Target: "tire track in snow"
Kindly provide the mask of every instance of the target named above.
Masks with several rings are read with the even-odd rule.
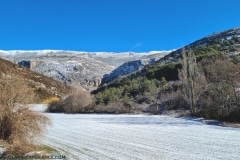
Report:
[[[130,115],[85,115],[48,114],[53,124],[49,129],[48,134],[43,138],[42,143],[58,149],[70,159],[238,159],[240,154],[240,129],[236,129],[225,127],[214,126],[206,125],[196,121],[164,116]]]

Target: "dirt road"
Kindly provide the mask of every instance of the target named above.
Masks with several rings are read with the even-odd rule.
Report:
[[[41,142],[58,150],[69,159],[96,159],[105,160],[110,159],[133,160],[137,159],[145,160],[174,159],[178,160],[195,159],[206,159],[217,160],[221,159],[225,160],[230,159],[232,160],[240,158],[240,129],[211,125],[207,125],[199,121],[199,119],[176,118],[165,116],[131,115],[93,115],[85,114],[81,115],[59,114],[46,114],[52,119],[52,126],[47,130],[49,130]]]

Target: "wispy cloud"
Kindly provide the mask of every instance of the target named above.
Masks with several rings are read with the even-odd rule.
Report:
[[[137,42],[131,49],[134,49],[142,46],[142,43],[141,42]]]

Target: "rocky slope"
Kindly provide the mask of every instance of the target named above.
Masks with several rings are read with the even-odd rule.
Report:
[[[141,70],[147,64],[151,64],[156,62],[165,63],[176,61],[181,57],[181,52],[182,48],[172,51],[155,51],[144,53],[124,52],[120,53],[108,52],[85,52],[75,51],[53,50],[24,51],[0,51],[0,56],[11,61],[31,69],[61,82],[70,85],[80,85],[89,90],[95,89],[97,87],[101,84],[107,83],[121,76],[127,75],[133,72]],[[186,49],[198,46],[205,46],[213,44],[221,51],[226,53],[230,56],[240,54],[240,42],[236,41],[240,39],[240,27],[216,33],[205,37],[185,46]],[[235,41],[232,39],[235,38]]]
[[[160,59],[162,62],[166,63],[174,61],[176,61],[181,57],[181,53],[183,48],[187,49],[196,47],[203,46],[213,45],[215,44],[218,48],[220,50],[226,53],[230,56],[235,55],[240,55],[240,27],[235,27],[237,28],[234,28],[220,32],[215,32],[212,34],[202,38],[187,45],[174,51]],[[239,40],[236,42],[233,41],[237,39]]]
[[[154,51],[146,53],[141,53],[125,52],[121,53],[105,52],[85,52],[71,51],[49,50],[45,50],[41,51],[0,51],[0,56],[4,58],[31,69],[32,70],[45,75],[66,84],[71,85],[79,85],[89,90],[95,89],[97,87],[102,83],[102,78],[105,77],[104,81],[108,82],[115,79],[119,76],[123,76],[130,73],[140,69],[144,65],[159,59],[170,52],[168,51]]]
[[[70,93],[70,87],[63,84],[53,79],[48,77],[32,71],[26,68],[21,67],[18,65],[4,59],[0,58],[0,78],[11,79],[13,78],[18,80],[25,83],[23,84],[35,92],[36,102],[41,102],[45,99],[54,96],[58,96],[60,97],[65,96]],[[4,81],[4,83],[9,83],[5,81]]]
[[[123,66],[129,66],[134,72],[133,74],[128,74],[128,72],[123,69],[125,68],[121,66],[114,70],[109,74],[105,75],[103,78],[102,85],[96,90],[91,93],[97,94],[100,92],[104,92],[105,89],[111,90],[111,88],[122,87],[127,83],[125,82],[131,83],[136,80],[140,77],[146,77],[151,80],[154,79],[161,80],[162,77],[169,81],[174,81],[178,80],[178,71],[181,67],[179,60],[181,57],[181,53],[183,48],[178,48],[180,49],[175,50],[156,61],[151,62],[150,65],[142,65],[141,61],[135,61],[138,62],[133,64],[131,63],[125,63]],[[202,38],[186,46],[184,46],[185,50],[193,49],[193,50],[199,59],[209,56],[209,57],[213,57],[220,53],[222,53],[230,58],[228,59],[236,63],[240,63],[240,27],[216,33]],[[111,78],[115,79],[119,75],[125,75],[126,73],[128,75],[118,81],[113,82],[106,85],[104,84],[109,82]],[[121,85],[122,81],[124,84]]]
[[[103,76],[101,85],[106,84],[104,83],[108,83],[120,77],[125,76],[136,71],[140,71],[145,65],[154,63],[157,60],[153,59],[140,59],[142,60],[138,60],[127,62],[126,62],[115,69],[110,73]]]

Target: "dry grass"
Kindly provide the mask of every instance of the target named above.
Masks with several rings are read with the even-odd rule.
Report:
[[[57,153],[57,149],[56,151],[55,149],[45,145],[40,145],[36,146],[36,151],[41,151],[47,154]]]
[[[41,103],[44,104],[49,104],[53,102],[57,102],[61,99],[59,97],[53,96],[55,97],[51,97],[46,99]]]
[[[89,92],[85,91],[81,89],[75,89],[71,95],[64,100],[64,107],[65,113],[80,113],[87,112],[89,108],[88,107],[92,102],[92,98]]]
[[[222,125],[226,127],[240,128],[240,123],[233,123],[227,122],[223,122]]]
[[[0,77],[0,139],[6,142],[7,149],[5,154],[17,154],[19,155],[24,154],[30,151],[34,148],[33,145],[34,140],[43,133],[45,127],[49,122],[48,118],[43,115],[30,110],[25,104],[31,103],[34,96],[31,89],[28,88],[23,82],[18,79],[14,77]]]
[[[60,101],[53,101],[50,103],[49,104],[49,108],[48,106],[47,112],[59,113],[63,112],[66,113],[86,113],[91,111],[92,107],[92,98],[89,92],[82,90],[84,89],[78,88],[73,89],[71,94],[65,99]]]
[[[4,59],[0,58],[0,76],[11,77],[16,77],[20,80],[25,81],[25,85],[28,85],[31,89],[35,91],[35,95],[38,94],[38,102],[43,102],[41,101],[45,99],[56,95],[60,96],[64,96],[70,92],[71,88],[70,87],[59,82],[53,79],[48,77],[32,71],[26,68],[21,67],[16,64],[13,63]]]
[[[111,102],[113,103],[109,103],[108,105],[103,106],[99,105],[95,107],[95,112],[100,113],[110,113],[117,114],[130,113],[130,107],[123,104],[125,103],[121,102]]]

